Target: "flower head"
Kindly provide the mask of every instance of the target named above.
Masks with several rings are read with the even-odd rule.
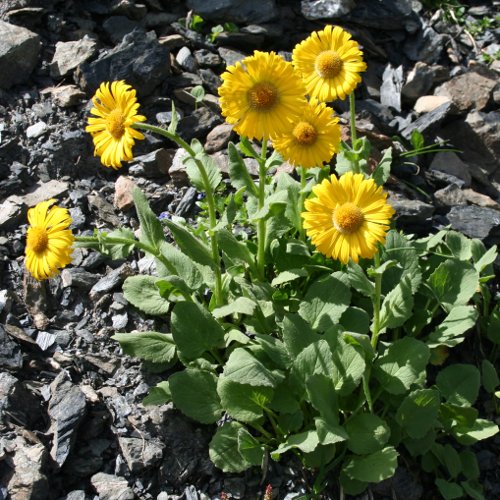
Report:
[[[395,212],[392,206],[386,202],[387,195],[381,187],[377,186],[373,179],[365,179],[363,174],[355,174],[348,172],[338,179],[334,175],[312,188],[316,197],[305,201],[305,211],[301,215],[304,220],[303,227],[318,251],[345,264],[351,259],[356,263],[360,258],[372,258],[377,250],[377,243],[384,243],[390,220]]]
[[[59,268],[63,268],[71,262],[72,245],[74,241],[74,237],[69,227],[72,221],[67,209],[54,206],[55,198],[38,203],[35,207],[28,210],[28,219],[30,226],[27,231],[25,265],[29,272],[39,281],[53,277],[59,272]]]
[[[304,108],[301,115],[291,125],[286,133],[273,139],[273,146],[286,160],[295,165],[308,168],[320,165],[324,162],[328,162],[339,149],[341,134],[340,127],[332,109],[327,107],[325,103],[319,103],[316,99],[312,99]]]
[[[305,94],[305,88],[299,75],[295,72],[291,63],[287,62],[280,56],[273,52],[268,53],[255,50],[254,54],[231,66],[221,75],[223,82],[219,89],[220,103],[223,115],[228,123],[232,124],[237,133],[250,138],[261,139],[284,133],[306,103]]]
[[[323,30],[313,32],[307,39],[296,45],[293,51],[292,61],[294,66],[302,76],[308,92],[311,97],[315,97],[322,101],[331,101],[337,99],[343,99],[352,92],[361,80],[359,73],[366,70],[366,63],[362,60],[363,54],[356,41],[351,40],[351,34],[339,27],[328,25]]]
[[[94,155],[100,156],[103,165],[116,169],[121,167],[121,161],[129,161],[133,159],[132,147],[135,143],[135,139],[144,139],[144,135],[132,127],[134,123],[145,121],[145,117],[136,113],[140,105],[136,101],[136,91],[123,81],[115,81],[111,83],[103,82],[92,99],[94,106],[90,112],[96,117],[89,117],[86,131],[92,135],[95,148]]]

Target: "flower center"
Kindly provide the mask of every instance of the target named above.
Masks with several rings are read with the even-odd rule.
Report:
[[[124,125],[125,121],[125,117],[121,109],[118,108],[111,111],[108,115],[106,120],[106,124],[108,132],[116,139],[120,139],[123,135],[125,131],[125,127]]]
[[[335,228],[342,234],[350,234],[356,232],[361,226],[365,220],[364,215],[360,208],[353,203],[347,202],[334,209],[332,216],[332,221]]]
[[[279,99],[278,89],[272,84],[268,82],[261,82],[254,85],[248,92],[248,99],[250,107],[258,111],[267,111],[273,108],[278,103]]]
[[[35,253],[41,253],[47,249],[48,243],[48,235],[46,229],[39,227],[29,227],[27,235],[27,246],[31,248]]]
[[[342,68],[343,63],[336,51],[331,50],[327,50],[320,53],[317,57],[315,61],[315,68],[320,77],[325,78],[333,78],[339,74]]]
[[[309,146],[315,143],[317,139],[318,135],[316,128],[308,122],[300,121],[294,128],[292,133],[295,138],[299,144],[305,146]]]

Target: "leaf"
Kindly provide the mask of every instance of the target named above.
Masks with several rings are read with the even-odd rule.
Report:
[[[464,261],[468,261],[472,258],[472,253],[471,240],[461,233],[455,231],[449,230],[446,235],[445,242],[447,246],[451,252],[453,256],[460,260]]]
[[[356,307],[349,307],[344,312],[340,318],[340,322],[346,331],[351,332],[362,334],[366,334],[369,332],[370,318],[367,312],[363,309]]]
[[[157,250],[162,242],[165,238],[163,231],[163,226],[151,209],[144,194],[138,187],[134,187],[133,192],[132,191],[135,206],[140,225],[140,235],[139,240]]]
[[[476,260],[474,266],[479,273],[483,272],[485,268],[491,265],[496,260],[497,254],[497,247],[498,246],[494,245],[491,247]]]
[[[172,334],[180,353],[188,360],[193,360],[199,357],[205,352],[211,349],[224,346],[224,330],[211,314],[203,307],[193,302],[179,302],[174,306],[171,316],[171,322]]]
[[[486,331],[486,336],[495,344],[500,344],[500,305],[497,305],[492,312],[489,318]]]
[[[172,99],[171,114],[171,120],[167,130],[170,134],[175,135],[176,133],[178,123],[179,119],[179,116],[176,110],[174,101]]]
[[[278,460],[280,455],[284,454],[287,451],[294,448],[298,449],[305,453],[309,453],[315,450],[319,443],[319,438],[316,430],[309,430],[302,433],[290,435],[285,442],[280,444],[276,449],[271,452],[272,459]]]
[[[312,374],[305,382],[308,399],[324,420],[331,425],[337,425],[339,420],[338,409],[338,401],[334,386],[330,378],[322,374]]]
[[[438,373],[436,380],[436,384],[441,393],[446,399],[448,403],[460,406],[469,406],[473,405],[477,398],[480,386],[480,377],[479,370],[474,366],[470,364],[461,364],[457,363],[447,367]]]
[[[233,418],[239,421],[247,423],[258,421],[263,415],[263,408],[267,407],[273,396],[273,388],[261,386],[261,387],[238,383],[224,376],[220,376],[217,385],[217,391],[221,400],[222,406],[227,413]]]
[[[282,333],[283,341],[290,356],[294,358],[306,347],[319,339],[319,335],[315,333],[309,324],[297,314],[286,314],[283,320]]]
[[[229,160],[229,174],[232,186],[236,189],[245,188],[246,192],[254,196],[258,196],[258,189],[251,177],[245,164],[238,150],[234,144],[230,142],[227,149]]]
[[[186,166],[186,172],[192,185],[200,192],[206,192],[209,188],[213,193],[222,181],[222,175],[218,166],[214,159],[205,153],[196,138],[192,140],[191,147],[198,151],[195,157],[187,156],[183,158],[183,161]],[[200,163],[202,166],[206,173],[206,181],[204,176],[200,170]],[[195,141],[199,144],[193,147]],[[204,183],[208,181],[208,186]]]
[[[452,479],[456,479],[458,475],[462,472],[462,464],[458,453],[455,448],[448,443],[444,445],[442,445],[435,443],[431,451],[437,456],[439,460],[447,469]]]
[[[350,285],[356,290],[360,293],[368,297],[372,297],[375,292],[375,286],[373,282],[369,280],[366,274],[361,266],[357,264],[350,260],[347,269]]]
[[[430,356],[430,350],[424,343],[410,337],[406,337],[396,341],[375,361],[374,368],[374,373],[384,390],[392,394],[403,394],[409,390],[411,386],[425,376],[425,369]]]
[[[252,464],[243,457],[239,450],[238,436],[240,430],[245,428],[239,423],[234,421],[232,422],[227,422],[217,429],[209,445],[209,456],[214,465],[226,473],[239,473],[249,468]]]
[[[474,480],[478,479],[480,475],[480,472],[476,454],[470,450],[465,449],[459,454],[462,465],[462,470],[467,479]]]
[[[276,191],[265,198],[263,207],[259,209],[251,216],[250,221],[256,221],[267,218],[270,214],[274,213],[274,207],[277,206],[282,207],[286,207],[288,200],[288,195],[287,191]]]
[[[475,325],[479,314],[476,308],[471,305],[460,305],[452,308],[447,316],[440,325],[437,326],[434,331],[430,334],[426,343],[430,347],[436,347],[440,345],[444,345],[449,347],[453,347],[464,340],[464,334]]]
[[[342,314],[350,304],[351,294],[349,287],[337,277],[342,273],[334,273],[316,281],[310,286],[299,306],[299,313],[302,318],[309,322],[313,329],[323,331],[337,324]]]
[[[453,482],[449,482],[445,480],[440,478],[436,478],[435,483],[438,489],[442,496],[446,500],[452,500],[458,498],[463,498],[463,491],[459,484]]]
[[[237,438],[238,440],[238,449],[240,453],[244,458],[247,461],[253,465],[257,466],[261,466],[263,462],[265,451],[265,447],[252,435],[243,427],[238,430]]]
[[[345,428],[349,436],[347,443],[348,449],[358,455],[370,454],[382,449],[387,442],[390,436],[390,429],[384,420],[375,415],[369,414],[358,414],[347,420],[345,424]]]
[[[483,419],[477,419],[472,427],[457,426],[452,429],[453,434],[458,442],[464,445],[470,445],[493,436],[498,433],[499,429],[498,425],[493,422]]]
[[[169,377],[168,381],[174,405],[187,416],[199,422],[206,424],[215,423],[220,417],[223,412],[217,390],[217,377],[214,373],[194,368],[187,368],[186,370],[175,373]]]
[[[166,314],[171,304],[161,296],[159,290],[155,284],[158,278],[147,275],[128,276],[123,285],[123,293],[127,301],[147,314],[156,315]]]
[[[396,420],[409,436],[414,439],[421,439],[436,425],[440,404],[439,392],[432,389],[421,389],[412,392],[403,400],[396,414]]]
[[[217,232],[217,238],[220,250],[221,250],[226,254],[228,258],[235,262],[240,262],[248,265],[251,271],[255,274],[255,259],[247,245],[244,241],[240,241],[230,232],[224,229]]]
[[[246,297],[240,296],[235,300],[224,306],[219,307],[213,310],[212,313],[215,318],[219,318],[234,314],[238,314],[253,315],[255,310],[258,305],[256,302]]]
[[[170,362],[175,358],[176,348],[172,335],[151,331],[147,332],[117,333],[111,337],[119,343],[124,353],[133,356],[137,357],[143,360],[155,363],[161,363]]]
[[[477,480],[472,481],[461,481],[460,483],[464,490],[467,495],[471,498],[475,500],[485,500],[483,493],[483,489],[481,484],[479,484]]]
[[[427,282],[433,290],[436,298],[443,307],[449,312],[455,305],[465,305],[473,296],[476,292],[479,286],[479,275],[476,269],[470,263],[457,260],[448,259],[440,264],[430,276]]]
[[[425,145],[424,137],[422,133],[417,129],[416,128],[411,131],[410,141],[413,147],[416,151],[416,154],[418,154],[418,150],[422,149]]]
[[[490,393],[494,393],[496,388],[499,384],[499,379],[497,371],[492,363],[488,359],[483,359],[481,366],[482,380],[482,384],[486,391]]]
[[[308,276],[307,270],[303,269],[289,269],[291,270],[284,271],[280,273],[272,280],[271,285],[276,287],[282,284],[291,282],[299,278]]]
[[[389,177],[391,168],[392,160],[392,147],[390,147],[383,151],[383,155],[380,161],[371,175],[373,179],[378,186],[383,186]]]
[[[148,395],[144,398],[142,403],[146,406],[161,405],[170,402],[172,398],[169,386],[168,381],[162,381],[155,386],[151,388]]]
[[[387,447],[381,450],[366,456],[356,456],[347,460],[342,469],[349,478],[360,481],[377,483],[385,479],[393,476],[397,465],[397,460],[398,454],[393,447]]]
[[[230,355],[224,367],[224,376],[233,381],[242,384],[246,384],[259,387],[276,387],[278,380],[274,374],[269,370],[252,354],[244,348],[236,348]]]
[[[447,403],[442,403],[440,407],[440,413],[439,417],[445,428],[450,429],[456,425],[464,427],[471,427],[474,423],[478,415],[478,412],[475,408],[468,406],[467,407],[454,405]]]
[[[339,425],[334,425],[320,417],[315,417],[315,424],[319,439],[321,444],[326,445],[330,444],[334,444],[338,442],[346,441],[349,437],[347,433],[343,427]]]
[[[206,284],[204,280],[209,276],[205,276],[194,261],[188,256],[173,245],[165,241],[160,244],[160,251],[163,257],[168,260],[170,264],[167,269],[161,275],[167,279],[172,275],[177,275],[184,283],[187,288],[192,291],[197,290],[203,285]],[[179,282],[176,282],[175,286],[179,286]]]
[[[120,228],[108,233],[99,232],[97,235],[99,242],[99,251],[115,260],[126,258],[134,248],[136,239],[134,234],[130,229]],[[128,243],[113,243],[108,240],[112,238],[130,241]]]
[[[380,329],[391,328],[395,328],[403,325],[407,319],[411,316],[413,305],[413,301],[410,278],[406,275],[397,286],[386,295],[383,301],[380,313]]]

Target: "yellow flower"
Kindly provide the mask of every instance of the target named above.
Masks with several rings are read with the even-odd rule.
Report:
[[[135,143],[135,139],[144,139],[144,135],[132,127],[134,123],[145,121],[146,117],[136,114],[140,105],[136,101],[136,91],[123,81],[115,81],[111,83],[103,82],[92,99],[94,106],[90,112],[97,117],[89,117],[86,131],[92,135],[95,148],[94,155],[100,156],[103,165],[116,169],[121,167],[121,161],[129,161],[133,159],[132,147]]]
[[[303,227],[318,251],[345,264],[351,259],[356,263],[360,258],[372,258],[376,252],[378,243],[384,243],[390,220],[395,211],[386,201],[387,195],[381,187],[377,186],[373,179],[365,179],[363,174],[355,174],[348,172],[338,179],[334,175],[312,188],[316,197],[305,201],[305,211],[301,215],[304,220]]]
[[[306,104],[305,93],[305,88],[300,77],[295,71],[291,63],[287,62],[280,56],[273,52],[268,53],[255,50],[254,54],[231,66],[221,75],[223,82],[219,89],[220,103],[223,115],[228,123],[232,124],[237,133],[249,138],[262,139],[286,132],[291,122],[300,114],[302,107]]]
[[[322,101],[331,101],[337,99],[343,99],[352,92],[361,80],[359,73],[366,70],[366,63],[362,61],[363,54],[356,41],[351,40],[351,34],[336,26],[327,25],[324,30],[313,32],[307,39],[296,45],[293,51],[292,62],[302,77],[310,96],[315,97]]]
[[[319,103],[316,99],[312,99],[303,109],[302,115],[292,124],[287,133],[273,139],[273,146],[286,160],[295,165],[308,168],[320,165],[324,162],[328,162],[339,149],[341,134],[338,118],[334,117],[334,111],[323,103]]]
[[[71,262],[72,245],[74,241],[74,237],[69,227],[72,221],[67,209],[54,206],[55,198],[38,203],[35,207],[28,210],[28,219],[30,226],[27,231],[25,265],[29,272],[39,281],[53,277],[59,272],[59,268],[63,268]]]

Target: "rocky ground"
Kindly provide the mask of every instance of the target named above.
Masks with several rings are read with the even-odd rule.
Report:
[[[397,214],[396,224],[407,231],[422,234],[448,225],[490,245],[500,242],[500,147],[499,22],[494,20],[500,1],[472,2],[459,20],[410,0],[359,1],[201,0],[109,0],[103,1],[3,0],[0,9],[0,499],[204,499],[221,498],[222,491],[234,498],[260,498],[269,483],[277,498],[291,499],[307,489],[309,477],[295,462],[271,463],[265,480],[257,470],[243,475],[222,475],[210,462],[206,448],[211,434],[168,406],[146,408],[140,403],[150,387],[162,378],[121,353],[112,333],[162,328],[126,304],[120,285],[127,276],[151,268],[148,259],[111,261],[91,251],[76,250],[73,263],[56,279],[39,284],[26,275],[23,265],[27,208],[53,196],[71,212],[75,232],[137,225],[130,195],[131,186],[139,185],[147,194],[155,212],[193,217],[198,193],[190,187],[173,144],[150,135],[135,147],[135,160],[117,172],[102,168],[84,128],[92,94],[100,82],[123,78],[138,90],[143,112],[151,123],[168,124],[173,100],[181,117],[179,129],[185,139],[200,138],[224,172],[226,165],[225,147],[233,135],[221,118],[216,96],[223,68],[257,49],[282,51],[289,56],[294,44],[328,23],[339,24],[352,32],[365,53],[369,69],[356,93],[359,133],[367,135],[374,146],[374,157],[391,144],[400,152],[411,148],[408,142],[413,130],[420,130],[427,144],[446,139],[462,153],[443,152],[396,160],[388,189]],[[400,467],[394,479],[374,487],[370,498],[431,498],[425,480]],[[499,436],[476,449],[487,499],[500,498]],[[230,20],[239,31],[224,31],[211,40],[211,28]],[[202,105],[197,105],[189,90],[201,84],[206,92]],[[198,32],[188,28],[194,12],[205,20]],[[346,103],[333,103],[347,125]]]

